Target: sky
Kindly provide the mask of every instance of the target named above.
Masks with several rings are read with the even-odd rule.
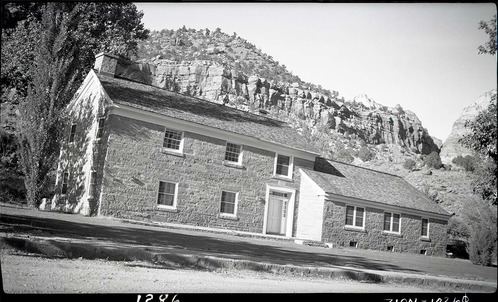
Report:
[[[488,41],[487,33],[478,29],[480,20],[489,21],[496,12],[496,6],[492,3],[370,3],[196,3],[134,3],[144,13],[143,22],[146,28],[153,30],[186,28],[214,30],[218,27],[227,34],[236,33],[285,66],[302,80],[336,91],[348,101],[361,93],[381,104],[392,107],[399,103],[405,110],[414,112],[431,135],[444,141],[450,133],[453,123],[461,114],[463,109],[475,102],[481,94],[497,87],[497,66],[496,55],[478,54],[477,48]]]

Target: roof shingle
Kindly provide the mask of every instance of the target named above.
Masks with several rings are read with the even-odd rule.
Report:
[[[265,141],[282,145],[287,147],[317,154],[319,151],[306,141],[307,140],[294,129],[284,122],[261,116],[226,106],[164,90],[153,86],[122,79],[109,77],[101,74],[97,74],[101,84],[113,102],[183,120],[259,139]]]
[[[351,165],[327,160],[320,158],[315,162],[315,171],[311,170],[303,169],[304,172],[326,192],[343,196],[376,202],[378,203],[413,209],[428,212],[445,215],[451,215],[439,205],[433,201],[402,178],[398,176]]]

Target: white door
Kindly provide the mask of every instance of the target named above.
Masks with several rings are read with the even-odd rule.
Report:
[[[267,226],[266,233],[271,234],[285,235],[286,226],[287,222],[287,213],[288,201],[287,194],[283,196],[275,196],[270,194],[269,198],[267,220]]]

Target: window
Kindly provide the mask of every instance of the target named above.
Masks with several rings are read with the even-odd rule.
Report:
[[[74,142],[74,140],[77,124],[72,124],[71,126],[69,138],[69,143]]]
[[[182,136],[182,132],[169,129],[166,129],[164,138],[163,147],[169,149],[181,151]]]
[[[91,171],[90,175],[89,190],[89,195],[92,196],[94,195],[94,193],[96,182],[96,171]]]
[[[232,192],[222,191],[221,203],[220,212],[222,214],[230,215],[231,216],[235,216],[236,214],[237,193]]]
[[[400,214],[395,214],[387,212],[385,212],[384,215],[384,231],[399,233],[400,233]]]
[[[177,187],[177,183],[159,181],[159,186],[158,197],[157,202],[158,206],[172,207],[176,207],[176,199]]]
[[[69,174],[68,172],[64,172],[63,174],[62,181],[62,185],[61,194],[63,194],[63,195],[67,193],[68,181]]]
[[[105,117],[102,117],[98,119],[98,126],[96,138],[99,139],[101,138],[103,134],[104,128]]]
[[[429,237],[429,223],[428,219],[426,219],[422,218],[421,225],[421,236],[425,237]]]
[[[278,175],[286,177],[292,177],[292,157],[281,155],[277,155],[275,167],[275,175]]]
[[[365,213],[364,208],[360,207],[352,206],[347,206],[346,209],[346,225],[355,227],[364,228],[364,219]]]
[[[232,162],[239,163],[240,165],[241,159],[241,146],[239,145],[234,144],[226,142],[228,143],[226,145],[225,160]]]

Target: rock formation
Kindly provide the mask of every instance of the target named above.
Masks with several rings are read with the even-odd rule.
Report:
[[[363,95],[358,96],[353,102],[343,103],[334,95],[330,97],[302,87],[296,83],[280,83],[254,75],[248,76],[211,61],[178,62],[156,58],[137,62],[120,62],[116,70],[117,75],[165,89],[219,103],[286,121],[292,124],[298,120],[303,120],[310,128],[318,128],[326,132],[335,131],[342,134],[347,134],[371,144],[396,144],[417,153],[427,154],[439,149],[414,113],[405,110],[399,105],[393,108],[383,106]]]
[[[450,134],[442,146],[440,156],[443,163],[451,163],[452,159],[460,155],[461,156],[472,155],[473,151],[463,146],[459,141],[463,136],[471,133],[470,129],[465,127],[466,122],[474,120],[477,116],[479,112],[487,108],[492,99],[491,96],[496,93],[496,89],[480,95],[476,102],[471,105],[464,108],[461,115],[454,123]]]

